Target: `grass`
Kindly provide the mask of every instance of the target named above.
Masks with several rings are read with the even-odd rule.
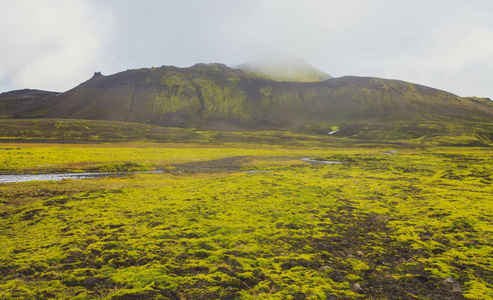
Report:
[[[493,299],[492,223],[493,209],[491,183],[493,172],[491,151],[487,148],[452,148],[398,149],[397,155],[383,154],[391,148],[298,148],[247,146],[210,146],[195,144],[170,144],[128,143],[124,144],[70,145],[3,144],[0,153],[2,170],[10,172],[38,172],[106,168],[110,166],[150,168],[174,167],[183,171],[158,174],[129,174],[123,177],[5,184],[0,184],[0,299],[368,299],[409,298],[424,299]],[[294,158],[307,156],[344,162],[337,165],[311,165]],[[269,173],[242,174],[238,169],[269,169]],[[228,171],[211,172],[229,164],[236,167]],[[463,292],[452,292],[455,285]]]
[[[73,144],[0,144],[0,172],[36,172],[40,173],[91,170],[112,170],[116,171],[124,169],[127,164],[141,170],[146,169],[165,168],[172,167],[173,164],[217,159],[221,158],[239,156],[272,157],[284,156],[293,157],[307,155],[323,155],[327,153],[323,148],[314,149],[298,148],[270,147],[255,145],[241,147],[232,145],[228,146],[222,146],[191,144],[168,144],[146,143],[127,143],[125,144],[87,144],[83,145]],[[257,166],[262,163],[257,161]]]
[[[346,148],[361,147],[379,147],[386,145],[407,147],[436,146],[476,146],[487,147],[493,145],[493,128],[490,122],[470,121],[396,121],[368,121],[364,120],[338,123],[318,123],[282,130],[236,131],[206,131],[195,128],[169,128],[142,124],[110,121],[54,119],[0,119],[0,142],[6,143],[13,142],[36,143],[55,143],[63,141],[67,143],[107,143],[124,142],[185,143],[209,145],[236,146],[266,145],[282,147],[342,147]],[[338,128],[338,132],[330,137],[328,133]]]

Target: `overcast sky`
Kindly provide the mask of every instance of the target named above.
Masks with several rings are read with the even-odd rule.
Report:
[[[463,96],[493,97],[493,0],[235,0],[0,0],[0,92],[17,89],[30,88],[64,92],[90,78],[96,70],[108,75],[128,69],[166,65],[185,67],[200,62],[219,62],[232,66],[267,57],[297,57],[335,77],[347,75],[370,76],[403,80],[439,88]]]

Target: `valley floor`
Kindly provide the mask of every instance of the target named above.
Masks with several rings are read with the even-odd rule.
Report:
[[[46,144],[0,144],[0,171],[4,173],[31,173],[100,171],[167,170],[159,174],[129,173],[122,177],[97,178],[80,180],[42,181],[0,184],[0,299],[449,299],[493,299],[493,155],[489,148],[421,148],[417,149],[301,147],[219,146],[191,144],[155,144],[135,142],[131,144],[68,145]],[[298,159],[308,157],[342,162],[338,164],[312,164]],[[271,170],[267,172],[247,173],[243,170]]]

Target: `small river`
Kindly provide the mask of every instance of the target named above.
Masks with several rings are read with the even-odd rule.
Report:
[[[315,160],[311,158],[307,157],[308,158],[302,158],[299,160],[303,161],[308,162],[312,164],[339,164],[342,162],[336,161],[331,161]]]
[[[83,179],[105,177],[114,177],[123,176],[129,172],[84,172],[82,173],[64,173],[42,174],[24,174],[4,175],[0,175],[0,184],[3,183],[25,182],[34,181],[58,181],[66,179]],[[154,174],[163,173],[162,169],[157,171],[139,171],[133,173],[147,173]]]
[[[0,184],[3,183],[25,182],[34,181],[58,181],[66,179],[84,179],[104,177],[112,177],[123,176],[129,173],[123,172],[86,172],[82,173],[67,173],[39,174],[22,174],[4,175],[0,175]],[[334,161],[325,161],[315,160],[311,158],[306,157],[299,160],[314,164],[339,164],[342,162]],[[163,170],[157,170],[155,171],[138,171],[132,173],[139,173],[156,174],[163,173]],[[273,170],[249,170],[244,172],[250,174],[255,173],[259,173],[270,172]]]
[[[97,172],[91,173],[75,173],[53,174],[33,174],[11,175],[0,175],[0,183],[24,182],[31,181],[58,181],[66,179],[81,179],[102,177],[109,176],[117,176],[121,174],[113,173],[100,173],[102,172],[96,173]]]

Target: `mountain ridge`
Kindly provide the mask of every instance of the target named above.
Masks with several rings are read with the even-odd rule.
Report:
[[[417,123],[430,122],[491,122],[493,118],[493,108],[483,98],[463,98],[445,91],[403,81],[369,77],[347,76],[316,82],[281,82],[265,78],[254,73],[231,68],[223,64],[198,64],[185,68],[167,66],[129,70],[106,76],[96,71],[93,77],[67,92],[49,94],[16,107],[8,106],[4,94],[0,95],[0,105],[4,105],[0,113],[5,118],[58,118],[121,121],[172,127],[225,130],[289,129],[317,128],[317,132],[326,132],[332,126],[340,124],[378,122],[394,123],[404,121]]]

